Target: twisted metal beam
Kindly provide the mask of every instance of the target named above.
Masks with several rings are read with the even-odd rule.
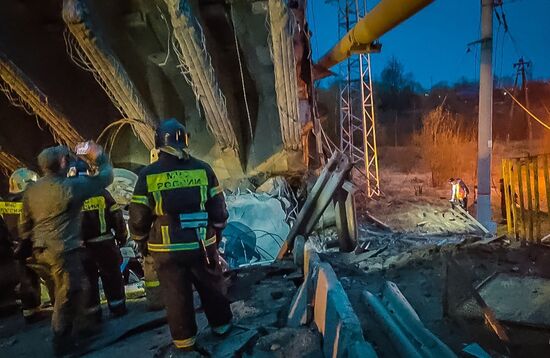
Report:
[[[78,142],[82,142],[83,138],[71,124],[69,120],[51,102],[47,95],[43,93],[39,87],[21,70],[15,64],[9,60],[5,54],[0,52],[0,89],[12,104],[23,109],[29,114],[37,116],[45,122],[53,136],[56,142],[70,146],[72,149]]]
[[[191,86],[204,111],[208,127],[222,149],[229,148],[239,151],[235,130],[229,118],[225,99],[217,81],[210,57],[206,49],[202,32],[194,21],[186,0],[165,0],[168,8],[173,29],[174,48],[181,66],[181,72]]]
[[[93,73],[95,78],[124,118],[131,118],[137,123],[132,125],[135,132],[148,149],[154,148],[154,130],[156,123],[155,117],[146,105],[118,59],[105,48],[94,34],[87,20],[88,16],[87,9],[80,0],[65,0],[63,4],[63,18],[72,36],[66,36],[67,51],[69,55],[80,67]]]
[[[298,93],[296,73],[296,66],[294,54],[293,33],[293,23],[289,18],[289,12],[282,0],[269,0],[268,5],[269,23],[271,36],[270,47],[274,67],[277,102],[279,112],[281,132],[285,149],[298,150],[301,144],[298,99]]]

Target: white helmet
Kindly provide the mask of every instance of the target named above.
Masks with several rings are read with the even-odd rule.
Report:
[[[9,193],[13,194],[17,194],[22,192],[26,190],[27,185],[31,182],[36,182],[38,179],[38,174],[35,172],[26,168],[19,168],[13,172],[9,179]]]

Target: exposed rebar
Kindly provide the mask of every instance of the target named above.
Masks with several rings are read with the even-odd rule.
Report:
[[[206,49],[204,36],[198,23],[194,20],[188,7],[187,1],[175,0],[165,0],[170,16],[173,32],[173,46],[180,65],[181,72],[195,94],[203,109],[209,130],[213,133],[217,143],[223,148],[230,148],[238,151],[238,145],[235,130],[229,118],[225,98],[219,86],[210,57]]]
[[[22,109],[27,113],[39,117],[48,127],[56,142],[73,147],[79,142],[83,142],[83,138],[71,124],[68,118],[58,109],[53,104],[48,97],[26,74],[7,58],[5,54],[0,52],[0,78],[2,83],[0,83],[0,91],[4,93],[11,104]]]
[[[63,18],[72,36],[66,35],[67,52],[76,64],[80,67],[93,73],[96,80],[104,90],[123,117],[135,119],[131,124],[134,131],[149,150],[154,148],[154,129],[156,125],[155,117],[145,104],[137,90],[117,58],[100,43],[100,39],[96,37],[87,21],[87,9],[80,0],[65,0],[63,7]]]
[[[294,28],[292,19],[289,15],[289,12],[282,0],[269,0],[268,5],[268,19],[270,34],[270,51],[274,66],[275,84],[279,113],[281,132],[285,149],[298,150],[301,144],[298,102],[298,93],[293,38]]]

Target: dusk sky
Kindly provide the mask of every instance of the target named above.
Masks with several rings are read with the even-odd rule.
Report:
[[[473,45],[467,54],[467,44],[480,39],[480,0],[436,0],[426,8],[382,37],[382,53],[371,55],[373,75],[376,79],[390,57],[395,56],[403,63],[406,72],[411,72],[414,78],[426,88],[441,81],[446,81],[452,84],[463,76],[469,79],[477,79],[479,71],[479,45]],[[512,66],[521,56],[533,63],[532,72],[534,78],[550,79],[550,0],[504,0],[504,10],[512,37],[516,40],[517,46],[514,45],[509,35],[505,34],[502,25],[499,30],[498,20],[494,17],[494,73],[498,76],[511,76],[516,74]],[[328,4],[323,0],[309,0],[308,18],[313,34],[312,43],[315,59],[319,58],[338,40],[337,23],[337,3]],[[375,6],[379,1],[367,1],[369,9]]]

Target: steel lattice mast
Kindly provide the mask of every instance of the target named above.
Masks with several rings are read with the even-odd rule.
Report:
[[[380,195],[379,174],[376,139],[375,122],[375,113],[372,86],[370,59],[369,51],[374,50],[370,48],[356,48],[355,53],[339,66],[340,72],[340,142],[341,150],[349,156],[355,164],[355,168],[361,173],[365,181],[367,196],[371,197]],[[339,37],[343,38],[348,32],[366,13],[366,0],[339,0],[338,7],[338,25]]]

